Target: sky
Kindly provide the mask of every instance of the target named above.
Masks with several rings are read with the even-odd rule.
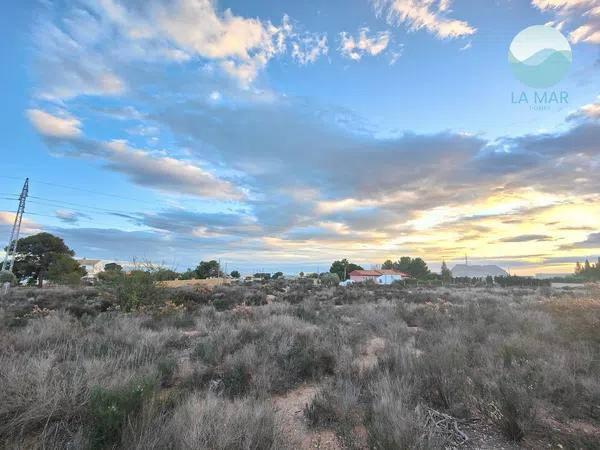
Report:
[[[0,180],[0,239],[8,240],[23,180],[30,177],[30,189],[22,231],[24,236],[46,230],[61,237],[81,257],[121,261],[152,261],[181,271],[211,258],[245,273],[280,270],[289,273],[327,270],[333,260],[345,258],[367,267],[406,255],[423,257],[435,271],[444,262],[493,263],[520,275],[572,272],[575,261],[596,260],[600,254],[600,6],[599,0],[258,0],[26,0],[3,4],[0,25],[3,32],[0,118],[3,146]],[[514,78],[507,58],[513,37],[532,24],[557,28],[569,40],[574,60],[566,77],[553,87],[535,91]],[[561,103],[534,105],[536,94],[568,99]]]

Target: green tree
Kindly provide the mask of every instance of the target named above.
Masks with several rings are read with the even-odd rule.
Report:
[[[340,281],[340,279],[336,273],[323,273],[320,278],[321,282],[322,285],[328,287],[333,287],[339,285]]]
[[[351,263],[346,259],[343,259],[338,261],[334,261],[331,266],[329,272],[337,274],[338,278],[344,281],[348,279],[351,272],[355,270],[363,270],[363,268],[357,264]]]
[[[195,279],[197,276],[197,271],[190,268],[189,268],[184,272],[183,272],[179,275],[179,279],[182,280],[188,280]]]
[[[122,272],[122,266],[116,263],[109,263],[104,265],[104,271],[109,272]]]
[[[2,270],[1,272],[0,270],[0,287],[5,283],[9,283],[13,285],[17,283],[17,279],[15,275],[11,272],[6,270]]]
[[[386,270],[390,270],[394,269],[394,265],[393,261],[390,260],[386,260],[382,265],[382,269]]]
[[[283,272],[277,271],[279,272],[274,273],[272,276],[273,279],[277,279],[285,277],[284,276]]]
[[[58,284],[72,285],[76,285],[80,283],[82,277],[87,274],[86,270],[80,266],[78,262],[73,259],[70,255],[64,254],[57,254],[49,265],[47,272],[47,278],[48,280]]]
[[[159,267],[153,271],[154,273],[155,280],[160,282],[161,281],[169,281],[178,279],[178,278],[180,274],[177,272],[170,269]]]
[[[241,276],[240,272],[236,270],[235,270],[231,272],[230,275],[232,278],[239,279]]]
[[[403,272],[416,279],[427,279],[431,277],[431,273],[427,265],[423,259],[419,258],[412,258],[408,256],[403,256],[396,262],[392,263],[392,268],[398,271]]]
[[[61,255],[72,259],[74,252],[66,245],[62,239],[49,233],[44,232],[21,239],[17,242],[17,254],[15,260],[14,272],[18,279],[22,279],[29,278],[35,281],[41,287],[51,265]],[[68,264],[63,257],[62,262],[57,264],[57,270],[60,265],[66,268]]]
[[[445,261],[442,262],[442,263],[440,276],[441,275],[442,282],[449,282],[452,278],[452,274],[450,270],[448,268]]]
[[[221,273],[219,264],[216,260],[212,260],[207,262],[203,261],[200,262],[195,271],[198,278],[203,279],[219,277]]]

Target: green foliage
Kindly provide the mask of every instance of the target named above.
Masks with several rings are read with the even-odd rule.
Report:
[[[154,272],[154,277],[156,281],[167,281],[174,280],[178,279],[179,275],[179,273],[175,271],[161,267],[161,268],[156,269]]]
[[[1,285],[5,283],[9,283],[12,285],[16,284],[17,280],[17,279],[13,273],[9,271],[0,271],[0,285]]]
[[[70,255],[64,254],[56,254],[53,259],[48,268],[47,279],[57,284],[70,285],[76,285],[80,284],[81,278],[86,275],[85,269],[80,266],[78,262],[73,259]]]
[[[179,275],[178,279],[181,280],[188,280],[195,279],[197,276],[197,271],[189,268],[186,271],[180,274]]]
[[[107,272],[122,272],[122,266],[116,263],[109,263],[104,266],[104,271]]]
[[[264,273],[260,272],[262,273],[256,273],[254,274],[254,278],[258,278],[260,279],[267,280],[271,279],[271,274],[269,273]]]
[[[442,282],[447,282],[451,281],[452,277],[452,274],[445,262],[444,260],[442,263],[440,276],[441,275]]]
[[[115,298],[122,310],[129,312],[137,309],[141,307],[160,303],[163,298],[163,290],[156,283],[156,276],[155,272],[147,270],[135,270],[127,274],[116,272],[104,272],[98,276],[102,283],[101,287],[109,291]]]
[[[343,259],[339,261],[334,261],[331,266],[329,272],[337,275],[339,279],[344,281],[348,279],[351,272],[355,270],[364,270],[361,266],[351,263],[347,259]]]
[[[525,277],[514,275],[508,275],[510,276],[494,277],[494,282],[502,287],[512,287],[516,286],[523,287],[533,287],[550,286],[552,281],[548,280],[542,280],[531,277]]]
[[[119,442],[122,430],[128,418],[138,413],[141,409],[145,400],[152,393],[154,386],[153,381],[143,380],[128,385],[122,388],[111,390],[98,387],[92,389],[89,405],[89,412],[91,420],[90,441],[92,448],[99,449],[112,448]]]
[[[195,271],[196,275],[199,279],[203,279],[219,277],[221,273],[220,270],[220,265],[216,260],[212,260],[207,262],[203,261],[200,262]]]
[[[240,272],[236,270],[235,270],[231,272],[230,275],[232,278],[239,279],[241,276]]]
[[[596,264],[592,264],[586,259],[583,265],[581,263],[577,262],[574,273],[576,277],[581,278],[585,280],[596,281],[600,280],[600,256]]]
[[[284,276],[283,272],[278,271],[273,274],[271,278],[273,279],[277,279],[285,277]]]
[[[339,276],[335,273],[322,273],[320,277],[322,285],[329,287],[333,287],[339,285],[340,281],[340,280]]]
[[[17,243],[17,255],[15,261],[14,272],[18,279],[22,279],[29,278],[35,281],[41,286],[51,265],[61,255],[71,257],[75,254],[64,242],[62,239],[49,233],[41,233],[20,239]],[[58,264],[64,264],[64,259],[63,261]]]
[[[414,279],[423,280],[431,278],[431,273],[427,265],[423,259],[419,258],[412,258],[407,256],[403,256],[396,262],[387,261],[381,266],[385,269],[391,269],[405,273]]]

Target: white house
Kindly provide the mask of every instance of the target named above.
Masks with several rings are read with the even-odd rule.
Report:
[[[379,284],[385,285],[389,285],[396,281],[402,281],[409,277],[405,274],[383,274],[377,278],[376,283]]]

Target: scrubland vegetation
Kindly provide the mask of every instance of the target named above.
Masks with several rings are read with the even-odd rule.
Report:
[[[370,448],[375,449],[491,448],[598,448],[600,428],[600,292],[591,288],[579,291],[485,288],[451,289],[408,289],[401,286],[356,285],[347,288],[318,286],[311,280],[286,281],[220,286],[211,291],[200,288],[160,289],[149,276],[137,274],[86,288],[16,288],[0,300],[0,444],[9,449],[47,448],[202,449]]]

